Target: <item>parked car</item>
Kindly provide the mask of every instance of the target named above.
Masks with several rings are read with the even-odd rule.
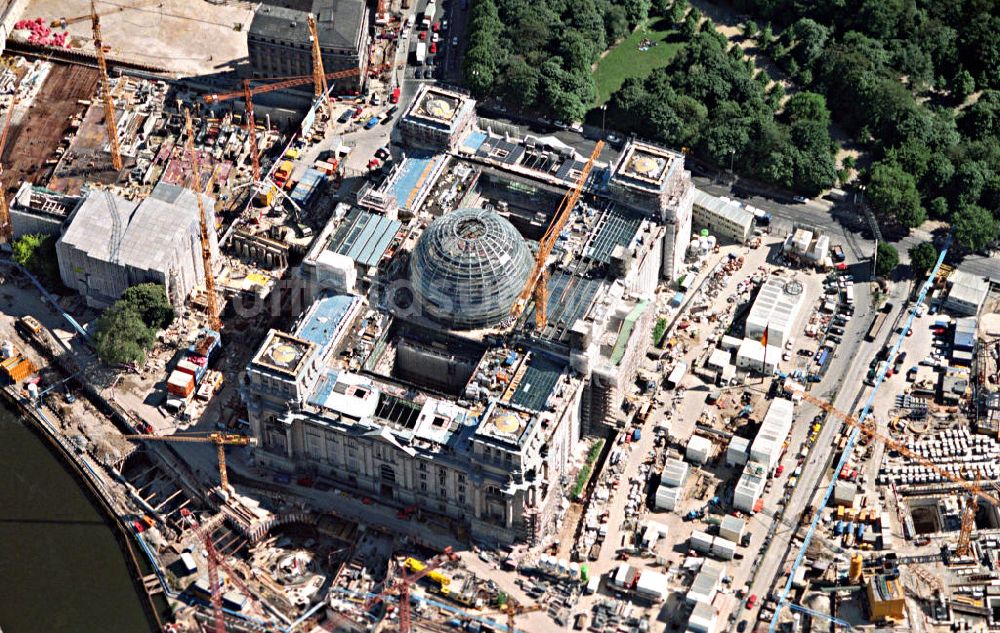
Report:
[[[459,43],[459,39],[458,36],[453,36],[451,40],[451,44],[453,47],[457,47]]]
[[[747,600],[746,605],[746,609],[751,609],[755,606],[757,599],[756,594],[750,594]]]
[[[436,54],[438,50],[437,43],[437,42],[432,41],[429,48],[429,53],[432,54]]]

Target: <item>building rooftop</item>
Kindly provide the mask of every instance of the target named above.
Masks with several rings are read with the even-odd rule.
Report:
[[[632,141],[625,148],[613,169],[611,179],[620,184],[652,193],[664,192],[676,169],[683,169],[683,155],[667,149],[638,141]]]
[[[716,215],[726,219],[740,226],[747,226],[754,221],[754,215],[742,207],[737,202],[730,200],[725,200],[696,189],[694,195],[693,204],[708,210]]]
[[[359,297],[351,295],[334,295],[320,296],[310,307],[300,320],[294,333],[298,338],[313,343],[321,356],[326,356],[329,347],[335,344],[343,335],[350,324],[347,318],[362,301]]]
[[[474,101],[468,95],[423,83],[417,94],[403,118],[411,122],[427,125],[444,130],[453,130],[458,122],[475,107]]]
[[[194,192],[179,186],[160,182],[148,197],[140,201],[130,201],[105,190],[94,190],[89,193],[73,215],[61,240],[85,252],[91,258],[133,267],[142,270],[156,270],[171,261],[179,245],[190,240],[193,225],[199,224],[200,214]],[[206,212],[212,212],[214,201],[210,196],[203,196]]]
[[[268,334],[263,344],[251,363],[259,368],[267,369],[277,373],[294,379],[306,360],[316,348],[315,344],[307,340],[295,337],[273,329]]]
[[[990,282],[987,278],[971,274],[961,270],[955,270],[948,279],[951,286],[948,297],[949,300],[974,305],[978,307],[982,305],[988,295]]]
[[[904,600],[904,590],[902,584],[897,577],[894,577],[879,574],[871,576],[869,583],[873,596],[879,601],[900,600]]]
[[[358,264],[368,267],[376,266],[388,249],[392,241],[402,226],[400,222],[356,208],[351,210],[342,224],[332,237],[327,247],[330,251],[349,257]]]
[[[761,287],[747,317],[748,330],[752,323],[761,330],[768,327],[787,332],[793,326],[793,322],[803,299],[803,287],[799,282],[778,277],[770,277]]]
[[[541,411],[547,409],[549,400],[560,377],[566,370],[566,364],[555,360],[548,356],[541,354],[529,354],[514,378],[517,383],[509,400],[513,404],[536,411]]]
[[[257,37],[282,41],[300,42],[309,47],[309,30],[307,24],[307,14],[311,13],[316,16],[318,34],[322,46],[328,48],[353,49],[357,43],[359,30],[368,26],[363,23],[365,12],[365,3],[360,0],[312,0],[296,1],[266,0],[256,11],[250,27],[250,34]]]

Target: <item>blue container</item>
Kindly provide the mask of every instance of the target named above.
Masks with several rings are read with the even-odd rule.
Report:
[[[641,440],[641,430],[637,428],[633,430],[632,439],[633,442],[637,442]]]

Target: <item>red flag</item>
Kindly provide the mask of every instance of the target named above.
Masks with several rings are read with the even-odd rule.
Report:
[[[768,340],[769,326],[766,326],[760,342],[761,342],[765,349],[766,351],[767,342]]]

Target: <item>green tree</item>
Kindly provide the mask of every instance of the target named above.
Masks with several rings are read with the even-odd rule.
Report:
[[[529,108],[535,105],[539,92],[540,73],[538,69],[530,65],[521,57],[514,57],[507,65],[503,74],[503,84],[505,97],[510,102],[522,108]]]
[[[667,14],[667,17],[673,25],[681,25],[686,15],[686,8],[681,5],[681,3],[675,1],[671,6]]]
[[[994,90],[987,90],[982,92],[978,100],[966,109],[959,122],[963,132],[970,137],[975,138],[995,137],[1000,135],[1000,91]]]
[[[38,278],[46,286],[50,288],[58,288],[61,284],[58,262],[55,245],[56,240],[52,235],[34,234],[28,234],[22,236],[12,243],[12,255],[14,260]]]
[[[955,76],[951,84],[951,93],[956,102],[960,104],[964,103],[969,96],[975,91],[975,81],[972,75],[966,70],[962,68]]]
[[[899,265],[899,255],[897,249],[893,246],[885,242],[879,242],[877,248],[877,253],[875,270],[876,276],[882,277],[886,277]]]
[[[904,228],[914,228],[926,221],[926,214],[922,206],[913,176],[905,171],[897,163],[882,161],[874,165],[870,173],[867,194],[874,208],[883,215],[894,217]]]
[[[166,295],[164,286],[156,283],[142,283],[128,288],[123,294],[120,301],[127,307],[140,316],[145,324],[154,331],[162,330],[170,325],[175,317],[175,312]]]
[[[698,18],[694,16],[695,9],[692,9],[683,22],[680,27],[680,34],[686,39],[690,40],[698,32],[699,24]]]
[[[827,127],[830,123],[830,112],[827,106],[826,98],[820,94],[806,91],[802,91],[795,94],[785,103],[783,113],[788,122],[793,124],[799,121],[816,121]]]
[[[607,37],[607,41],[610,43],[616,42],[629,34],[629,22],[624,7],[617,4],[612,4],[605,13],[605,26]]]
[[[997,236],[997,223],[990,213],[985,209],[977,205],[962,205],[955,214],[952,221],[955,236],[960,244],[971,251],[980,251],[990,244]]]
[[[624,0],[623,4],[628,21],[631,26],[635,26],[641,23],[647,19],[651,8],[651,4],[650,0]]]
[[[908,251],[911,266],[919,279],[923,274],[932,269],[936,263],[938,256],[938,251],[931,242],[923,242],[912,247]]]
[[[762,30],[759,37],[757,39],[760,48],[767,52],[774,44],[775,40],[771,24],[767,23]]]
[[[755,37],[759,31],[757,23],[752,20],[747,20],[743,25],[742,31],[744,38],[751,39]]]
[[[94,335],[94,345],[98,355],[104,362],[111,364],[130,363],[128,362],[140,363],[144,361],[146,351],[155,343],[155,332],[146,325],[140,315],[122,302],[116,302],[97,320]]]

